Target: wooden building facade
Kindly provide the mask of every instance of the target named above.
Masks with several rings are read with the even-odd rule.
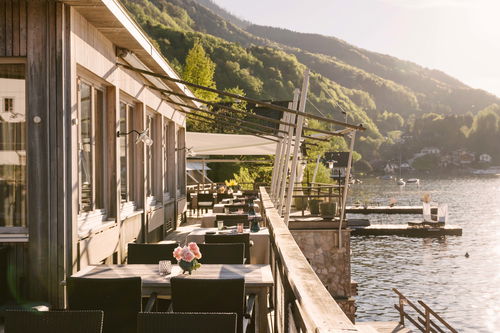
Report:
[[[152,242],[160,240],[167,232],[175,227],[186,206],[185,116],[169,104],[169,98],[151,87],[156,87],[192,96],[191,92],[182,85],[139,74],[120,67],[119,63],[167,75],[176,78],[176,74],[117,0],[28,1],[24,0],[4,0],[0,4],[0,262],[1,303],[6,300],[22,301],[27,300],[47,301],[55,306],[63,306],[64,292],[61,283],[66,277],[90,264],[106,262],[123,262],[126,258],[126,244],[133,241]]]

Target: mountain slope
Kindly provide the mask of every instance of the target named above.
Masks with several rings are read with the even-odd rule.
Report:
[[[306,66],[312,69],[311,81],[306,112],[319,113],[332,118],[343,119],[342,111],[346,111],[349,123],[363,123],[367,129],[361,136],[356,148],[366,159],[371,160],[390,155],[395,141],[404,133],[415,138],[411,149],[417,151],[427,142],[415,132],[422,123],[417,121],[432,112],[439,114],[425,119],[446,121],[447,117],[463,117],[454,122],[461,127],[452,130],[465,137],[469,130],[471,116],[456,116],[471,111],[480,110],[494,103],[500,104],[499,98],[481,90],[473,89],[440,71],[427,69],[410,62],[358,48],[338,39],[314,34],[304,34],[282,29],[252,25],[231,15],[208,0],[121,0],[175,68],[181,73],[187,52],[193,47],[196,40],[200,41],[209,56],[216,64],[215,80],[219,89],[240,88],[250,97],[268,100],[290,100],[295,88],[301,85],[303,71]]]
[[[394,57],[373,52],[358,48],[336,38],[317,34],[301,33],[279,28],[251,25],[245,29],[254,35],[280,43],[284,45],[314,54],[327,56],[332,61],[341,61],[349,65],[376,75],[381,78],[389,80],[413,90],[415,95],[419,97],[419,102],[431,109],[423,110],[427,112],[436,111],[454,113],[464,113],[472,110],[471,106],[476,105],[476,111],[499,101],[497,97],[482,90],[470,88],[458,80],[440,71],[428,69],[408,61],[401,60]],[[309,61],[303,61],[308,66]],[[439,107],[444,104],[449,107]]]

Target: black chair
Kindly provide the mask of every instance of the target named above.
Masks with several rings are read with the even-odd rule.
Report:
[[[162,333],[166,332],[171,333],[204,333],[208,332],[213,333],[237,333],[237,313],[202,313],[198,312],[184,313],[169,313],[165,312],[161,313],[156,313],[139,313],[137,318],[138,326],[137,333]]]
[[[229,193],[217,193],[217,195],[216,199],[217,203],[219,203],[224,199],[229,199],[233,198],[233,195]]]
[[[243,223],[245,228],[249,228],[249,223],[248,214],[223,214],[219,215],[216,215],[216,221],[221,221],[221,219],[224,223],[224,226],[228,227],[231,226],[235,226],[239,223]]]
[[[245,256],[245,244],[241,243],[218,243],[212,243],[208,244],[198,244],[202,257],[198,261],[203,264],[243,264]]]
[[[237,314],[237,333],[245,332],[253,313],[253,309],[255,302],[255,295],[250,295],[246,301],[244,278],[218,279],[201,279],[184,275],[171,278],[172,302],[174,312],[228,312]]]
[[[101,333],[103,325],[103,311],[47,311],[45,312],[17,310],[6,310],[5,333],[25,333],[29,332],[46,333],[66,332],[77,333]]]
[[[238,212],[238,210],[243,210],[244,213],[247,214],[249,210],[249,208],[248,204],[243,204],[237,203],[239,204],[231,204],[225,205],[225,209],[226,207],[231,213],[234,212]]]
[[[205,243],[243,243],[245,246],[245,259],[246,257],[245,263],[250,265],[250,245],[251,247],[250,234],[248,233],[243,233],[239,234],[205,234]],[[203,256],[203,251],[202,254]]]
[[[206,213],[207,211],[208,213],[208,208],[213,209],[214,201],[214,197],[213,193],[198,193],[197,196],[197,213],[198,217],[199,215],[200,210],[204,209]]]
[[[128,243],[128,253],[127,264],[157,264],[161,260],[169,260],[173,263],[177,263],[177,260],[173,256],[173,252],[175,248],[179,246],[177,243],[165,244],[150,244]]]
[[[67,280],[67,299],[68,309],[73,310],[100,310],[104,311],[104,333],[135,333],[137,325],[137,315],[141,310],[142,305],[141,296],[142,283],[140,277],[122,278],[91,278],[69,277]],[[146,307],[145,311],[150,311],[155,301],[155,295],[151,295],[153,296]]]

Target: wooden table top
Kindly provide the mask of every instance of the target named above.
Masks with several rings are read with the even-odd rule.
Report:
[[[170,277],[182,274],[181,268],[177,265],[172,265],[172,273],[166,276],[159,276],[158,265],[128,264],[130,265],[108,265],[90,266],[74,274],[73,277],[100,278],[112,278],[141,277],[142,281],[144,287],[170,287]],[[271,287],[274,283],[270,265],[255,264],[247,265],[221,264],[203,264],[200,268],[192,272],[192,278],[202,278],[211,279],[224,278],[245,277],[245,287]]]

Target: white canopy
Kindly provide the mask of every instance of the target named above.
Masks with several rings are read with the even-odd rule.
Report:
[[[206,133],[196,132],[186,132],[186,147],[193,153],[197,155],[274,155],[276,151],[276,142],[251,135],[227,134]]]

